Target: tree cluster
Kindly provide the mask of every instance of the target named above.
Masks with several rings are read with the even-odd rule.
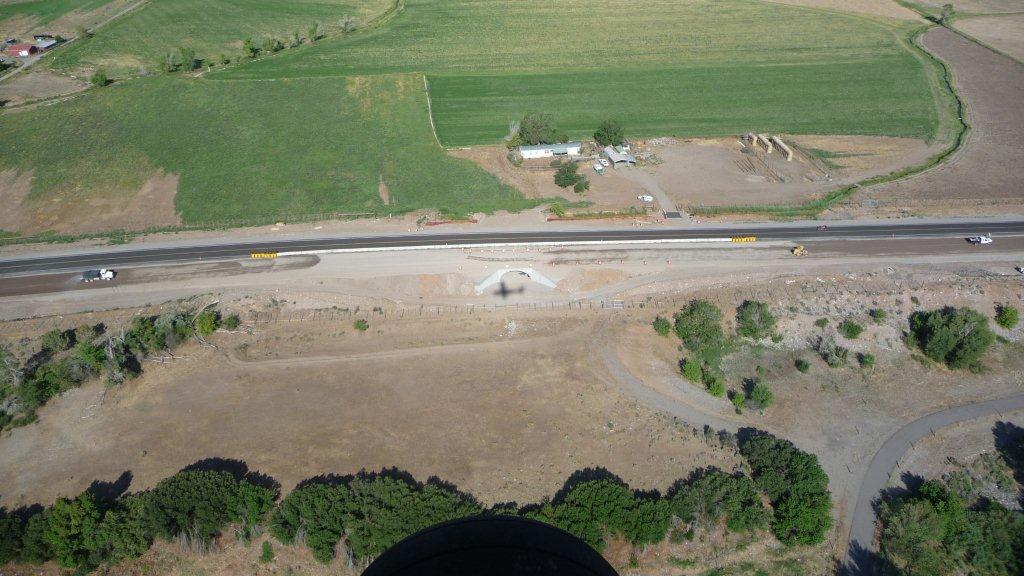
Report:
[[[554,177],[555,184],[563,188],[572,187],[576,193],[582,193],[588,189],[590,184],[585,175],[579,173],[579,165],[574,162],[568,162],[559,165]]]
[[[332,483],[314,483],[296,489],[283,499],[271,518],[270,533],[284,544],[305,543],[319,560],[327,563],[333,558],[338,542],[344,539],[354,559],[361,561],[376,556],[408,535],[439,522],[482,513],[482,507],[471,498],[439,482],[417,483],[408,478],[384,474],[363,474]]]
[[[141,373],[143,359],[152,354],[168,351],[192,337],[209,335],[221,325],[220,312],[207,309],[193,316],[193,312],[188,310],[156,316],[136,316],[127,329],[96,342],[106,328],[101,325],[80,327],[74,330],[52,330],[41,337],[40,350],[22,365],[7,349],[0,349],[0,401],[15,408],[10,415],[0,410],[0,428],[27,424],[35,420],[35,411],[56,395],[81,385],[89,379],[105,375],[108,384],[118,384]],[[232,322],[237,326],[237,316]]]
[[[422,483],[397,470],[343,477],[322,477],[301,484],[275,506],[276,489],[222,470],[186,469],[143,492],[102,498],[89,490],[72,499],[60,498],[51,507],[26,509],[9,514],[0,511],[0,564],[10,561],[33,563],[55,560],[62,566],[82,572],[143,554],[156,539],[175,540],[193,550],[206,550],[212,540],[231,526],[239,539],[250,540],[268,526],[272,536],[285,545],[306,545],[320,561],[330,562],[340,550],[351,562],[364,564],[407,536],[440,522],[481,514],[519,515],[551,524],[572,533],[600,551],[611,536],[639,546],[663,541],[673,524],[708,529],[723,523],[728,531],[738,533],[757,531],[769,525],[785,544],[820,542],[829,527],[827,479],[814,458],[767,434],[757,434],[740,447],[754,473],[753,478],[706,468],[675,484],[666,495],[635,491],[605,470],[584,470],[574,475],[554,498],[535,505],[500,504],[486,510],[472,497],[437,479]],[[775,509],[763,505],[766,495]],[[824,520],[815,513],[823,509]]]
[[[883,504],[880,517],[883,528],[881,542],[884,558],[899,574],[907,576],[938,576],[960,574],[1013,575],[1024,573],[1024,512],[1008,510],[997,503],[981,498],[974,507],[942,481],[926,481],[917,489],[907,495],[895,498]]]
[[[526,145],[549,144],[560,142],[567,139],[567,135],[556,128],[552,116],[546,113],[529,113],[520,121],[517,136],[510,142],[510,146]]]
[[[957,308],[947,307],[939,310],[914,312],[910,317],[910,331],[907,335],[908,345],[919,347],[927,357],[938,362],[942,362],[952,369],[968,368],[972,370],[980,369],[982,357],[994,341],[994,335],[988,325],[988,319],[980,313],[969,308]]]
[[[594,135],[595,141],[602,146],[617,146],[622,144],[625,140],[624,129],[620,122],[613,120],[605,120],[599,126]]]
[[[83,572],[100,566],[139,556],[147,550],[155,538],[188,540],[207,543],[230,524],[241,526],[240,530],[259,525],[273,504],[275,491],[236,478],[227,471],[181,471],[164,480],[151,490],[104,500],[87,491],[72,499],[61,498],[48,508],[7,515],[0,518],[0,564],[10,561],[38,563],[53,559],[63,567]]]
[[[803,544],[807,545],[821,543],[832,525],[830,493],[828,489],[828,478],[818,462],[817,456],[797,449],[791,442],[763,433],[756,433],[742,440],[740,444],[740,451],[750,465],[754,481],[771,501],[774,511],[771,527],[775,536],[786,545]]]

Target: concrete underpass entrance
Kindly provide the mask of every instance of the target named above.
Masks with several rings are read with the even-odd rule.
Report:
[[[527,277],[533,282],[552,289],[556,286],[555,282],[531,268],[505,268],[496,271],[475,285],[476,294],[482,294],[490,288],[496,286],[503,287],[502,278],[508,274],[519,274]]]

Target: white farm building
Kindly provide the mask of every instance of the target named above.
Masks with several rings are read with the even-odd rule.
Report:
[[[523,146],[519,146],[519,151],[523,159],[528,159],[545,158],[557,156],[580,156],[582,143],[574,140],[573,142],[554,144],[546,144]]]

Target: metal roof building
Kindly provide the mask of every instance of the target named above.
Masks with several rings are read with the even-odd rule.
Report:
[[[532,145],[519,147],[519,151],[524,159],[549,157],[567,155],[572,156],[579,155],[581,150],[582,144],[578,141],[564,143]]]
[[[614,167],[622,163],[636,165],[636,159],[633,155],[623,152],[619,152],[610,146],[606,146],[603,151],[604,154],[612,163]]]

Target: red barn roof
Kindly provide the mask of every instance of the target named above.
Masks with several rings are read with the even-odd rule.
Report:
[[[8,46],[7,51],[11,53],[32,52],[36,51],[37,49],[34,45],[30,44],[13,44]]]

